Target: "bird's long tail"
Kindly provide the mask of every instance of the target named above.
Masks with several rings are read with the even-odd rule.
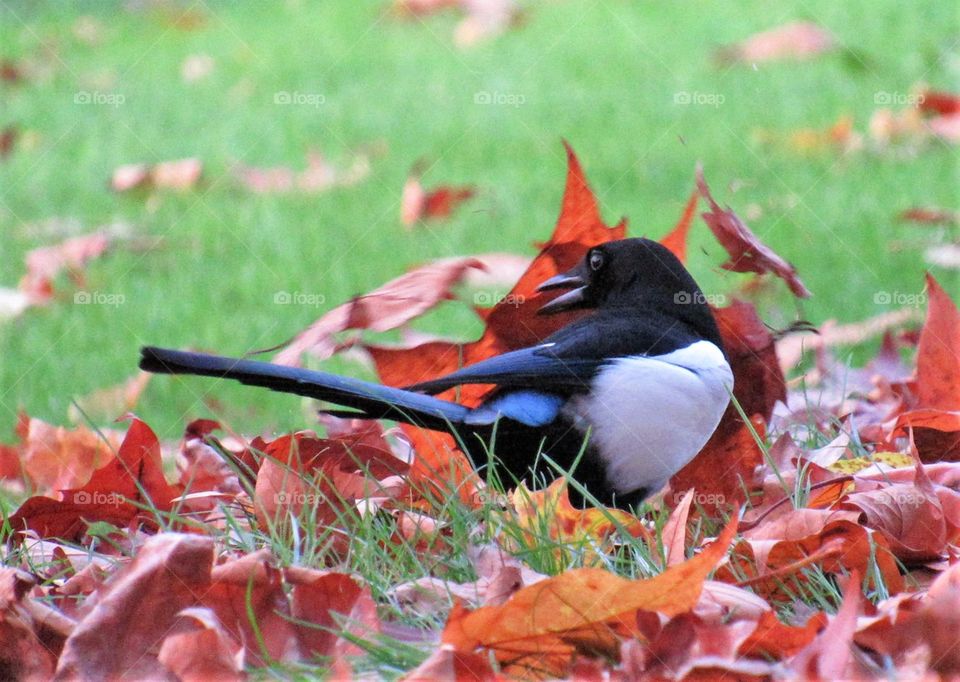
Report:
[[[470,409],[456,403],[409,391],[323,372],[277,365],[265,362],[237,359],[201,353],[179,351],[148,346],[141,348],[140,369],[155,373],[198,375],[235,380],[245,384],[327,401],[360,411],[357,416],[377,419],[384,418],[418,425],[435,430],[450,431],[462,423]]]

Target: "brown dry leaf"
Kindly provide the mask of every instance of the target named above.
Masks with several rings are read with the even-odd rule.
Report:
[[[244,645],[244,660],[247,665],[262,666],[273,660],[295,660],[298,655],[296,634],[289,602],[283,584],[283,573],[276,565],[276,560],[267,548],[215,565],[210,573],[210,586],[198,594],[198,602],[214,612],[221,625],[233,640]]]
[[[83,426],[72,429],[54,426],[20,412],[16,429],[20,443],[9,448],[19,462],[37,494],[47,495],[60,490],[79,488],[88,482],[94,471],[102,467],[114,457],[114,452],[120,443],[120,439],[114,431],[107,431],[108,441],[104,442],[98,434]]]
[[[738,648],[738,655],[765,658],[784,659],[795,655],[804,649],[829,622],[826,613],[819,612],[810,617],[803,626],[786,625],[779,620],[775,612],[771,610],[763,613],[753,632]]]
[[[89,261],[102,255],[109,247],[113,240],[107,232],[100,231],[89,234],[73,237],[55,245],[32,249],[26,256],[26,272],[17,287],[29,297],[31,304],[42,304],[51,300],[54,293],[54,283],[60,272],[67,272],[74,280],[82,282],[83,269]],[[83,299],[77,303],[85,303]]]
[[[423,187],[419,171],[415,168],[408,177],[404,186],[401,198],[400,214],[402,224],[408,228],[421,221],[450,217],[457,206],[472,198],[477,191],[471,186],[455,186],[441,185],[428,190]]]
[[[798,276],[795,268],[763,243],[759,239],[732,210],[721,208],[712,197],[701,168],[697,168],[697,185],[703,198],[710,204],[711,211],[701,215],[719,242],[728,253],[730,259],[720,267],[733,272],[751,272],[759,274],[770,272],[783,279],[796,297],[805,298],[811,295]]]
[[[960,311],[950,297],[933,276],[927,274],[927,292],[929,300],[926,319],[918,346],[917,361],[917,377],[918,407],[946,410],[960,410]]]
[[[349,545],[348,529],[343,527],[345,520],[354,516],[345,512],[370,502],[371,498],[394,499],[406,490],[406,476],[410,465],[396,457],[388,447],[371,446],[357,440],[320,439],[309,433],[304,432],[281,437],[269,443],[256,439],[250,446],[265,454],[258,472],[254,497],[256,514],[262,525],[286,527],[284,520],[290,515],[302,516],[304,509],[311,509],[318,525],[334,526],[342,531],[332,535],[330,541],[338,551]]]
[[[822,54],[836,48],[836,41],[830,32],[811,22],[799,21],[786,24],[754,35],[737,44],[720,49],[715,56],[722,62],[760,63],[778,60],[797,60],[808,59]]]
[[[898,214],[898,220],[906,222],[913,222],[925,225],[941,224],[950,225],[955,225],[960,224],[960,212],[954,210],[937,207],[926,206],[928,207],[916,207],[904,210]]]
[[[825,573],[841,574],[855,570],[873,579],[874,564],[891,594],[902,591],[904,582],[894,557],[885,538],[844,517],[848,512],[833,512],[837,517],[812,533],[798,537],[802,533],[821,524],[824,519],[823,514],[810,514],[820,510],[795,510],[790,518],[778,521],[768,529],[761,526],[750,532],[751,538],[740,540],[731,556],[729,565],[722,566],[718,573],[719,579],[751,588],[769,601],[789,601],[793,599],[793,591],[784,589],[785,581],[792,578],[802,582],[806,580],[801,570],[818,563]],[[783,537],[789,529],[791,536]],[[799,521],[801,525],[788,525]]]
[[[180,612],[173,631],[165,637],[158,653],[158,662],[183,682],[204,682],[215,679],[219,682],[238,681],[247,679],[242,670],[242,647],[236,644],[223,629],[215,615],[210,609],[199,607],[189,607]]]
[[[369,293],[358,297],[331,310],[292,340],[273,360],[278,364],[299,367],[304,351],[320,359],[328,357],[337,350],[336,333],[350,329],[369,329],[375,331],[386,331],[401,326],[442,302],[453,298],[452,289],[472,269],[484,267],[480,261],[470,258],[455,258],[435,261],[410,271]]]
[[[691,505],[693,501],[695,491],[691,488],[686,491],[671,513],[662,531],[661,536],[666,556],[666,566],[672,566],[681,563],[686,559],[686,544],[687,526]]]
[[[871,673],[858,660],[854,653],[853,637],[857,628],[857,617],[861,607],[862,595],[860,589],[860,573],[855,570],[847,584],[842,604],[836,615],[831,618],[829,624],[817,637],[813,643],[800,651],[790,664],[790,670],[801,678],[824,680],[861,679]]]
[[[919,320],[922,314],[915,308],[907,307],[882,313],[862,321],[844,324],[837,324],[832,320],[826,321],[819,329],[817,335],[806,332],[793,332],[780,337],[776,342],[776,350],[783,371],[787,372],[793,369],[801,360],[805,351],[813,351],[843,346],[853,346],[861,344],[894,329],[899,329]]]
[[[67,641],[57,667],[57,675],[62,679],[154,678],[163,676],[165,671],[157,659],[158,647],[164,635],[168,633],[182,610],[196,604],[209,588],[214,555],[214,544],[211,537],[165,533],[150,538],[137,553],[132,563],[121,570],[91,601],[92,608],[82,620]]]
[[[321,153],[310,149],[307,153],[307,166],[302,172],[283,166],[270,167],[234,166],[233,173],[241,185],[252,192],[260,194],[288,193],[296,191],[308,194],[316,194],[338,187],[353,186],[366,178],[370,171],[370,160],[367,154],[357,154],[347,169],[335,168]]]
[[[478,654],[457,651],[452,645],[441,644],[422,664],[401,678],[403,682],[431,682],[444,681],[457,682],[461,681],[480,682],[495,682],[508,679],[495,673],[488,658]]]
[[[947,679],[954,679],[960,672],[960,650],[957,646],[957,633],[960,628],[960,563],[954,563],[939,575],[926,592],[893,597],[878,603],[878,615],[874,618],[864,619],[855,636],[855,641],[868,649],[890,657],[893,663],[899,667],[909,663],[910,652],[922,647],[929,654],[922,671],[932,670]]]
[[[30,598],[29,593],[36,583],[35,579],[27,573],[13,568],[0,568],[0,678],[14,680],[44,680],[52,678],[58,650],[53,649],[39,637],[39,625],[31,614],[26,603]]]
[[[473,653],[481,647],[492,651],[507,671],[513,674],[566,674],[575,651],[608,652],[615,656],[619,648],[618,633],[637,633],[637,611],[653,611],[669,616],[687,612],[695,606],[701,593],[704,580],[726,553],[736,531],[736,519],[726,526],[717,540],[696,556],[652,578],[644,580],[629,580],[603,570],[586,568],[571,570],[520,590],[503,605],[484,607],[471,612],[459,607],[451,614],[443,633],[443,642],[464,653]]]
[[[309,569],[291,568],[284,571],[287,582],[294,585],[290,593],[292,617],[296,620],[295,627],[303,655],[313,657],[327,657],[335,655],[358,655],[363,652],[336,632],[343,626],[350,635],[361,639],[375,637],[381,628],[376,613],[376,605],[367,586],[362,585],[353,577],[347,574]]]
[[[181,191],[191,190],[196,186],[202,175],[203,166],[201,160],[194,158],[187,158],[178,160],[160,162],[153,164],[140,163],[120,166],[114,171],[111,181],[111,188],[118,193],[140,188],[147,189],[171,189]]]
[[[20,134],[18,126],[9,125],[0,130],[0,160],[6,159],[14,150],[17,139]]]
[[[956,544],[960,530],[946,515],[938,493],[925,473],[923,465],[918,461],[915,470],[915,481],[911,484],[894,484],[881,486],[875,490],[851,493],[841,502],[840,508],[861,510],[864,515],[863,525],[881,531],[888,540],[895,556],[902,561],[922,562],[936,560],[946,551],[947,544]],[[942,495],[958,497],[954,502],[954,508],[960,503],[960,494],[945,488]]]
[[[123,527],[135,521],[155,527],[157,521],[150,512],[139,508],[145,506],[164,512],[172,509],[173,501],[183,491],[169,484],[163,474],[159,442],[151,429],[137,418],[130,416],[131,424],[114,458],[95,471],[87,483],[80,488],[60,489],[60,500],[39,496],[31,497],[22,504],[10,518],[11,525],[17,530],[30,529],[45,538],[52,537],[79,540],[85,532],[87,522],[99,520]]]

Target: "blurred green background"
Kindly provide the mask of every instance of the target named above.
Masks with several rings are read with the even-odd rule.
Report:
[[[791,135],[801,129],[826,130],[845,114],[863,135],[876,108],[905,101],[918,82],[955,90],[960,76],[958,14],[951,2],[751,2],[643,3],[615,0],[524,3],[520,25],[468,50],[453,45],[456,12],[402,20],[381,0],[337,2],[225,3],[206,2],[5,2],[0,5],[0,59],[23,67],[20,81],[1,83],[0,128],[16,125],[20,138],[0,166],[0,286],[16,287],[28,250],[118,222],[135,238],[89,264],[82,290],[123,297],[120,305],[74,304],[77,285],[62,277],[54,303],[0,323],[0,437],[9,440],[19,407],[50,422],[66,423],[71,400],[132,376],[140,344],[191,346],[234,355],[280,343],[341,302],[433,258],[499,251],[531,255],[553,227],[564,182],[563,138],[577,150],[610,224],[627,215],[631,234],[660,237],[674,224],[693,185],[694,164],[701,160],[717,200],[732,206],[771,247],[795,264],[814,296],[799,309],[781,283],[774,283],[762,309],[772,325],[797,319],[854,321],[896,306],[896,296],[920,293],[925,265],[916,243],[931,233],[896,221],[898,212],[918,205],[957,207],[957,149],[940,142],[874,150],[868,135],[864,149],[846,154],[828,145],[800,145]],[[136,409],[163,437],[177,437],[188,419],[215,415],[243,432],[305,427],[304,407],[296,399],[203,381],[162,378],[154,379]],[[371,175],[357,185],[315,194],[258,195],[238,185],[231,165],[303,167],[311,147],[345,168],[358,150],[371,150]],[[796,19],[814,21],[834,34],[842,48],[808,61],[721,65],[713,59],[716,48]],[[401,187],[417,160],[426,160],[425,184],[476,184],[480,194],[448,220],[405,230],[399,219]],[[113,193],[108,182],[117,165],[185,158],[202,159],[205,179],[191,192]],[[717,268],[726,256],[699,220],[692,236],[690,268],[708,292],[732,292],[745,278]],[[415,326],[462,339],[474,338],[482,327],[464,304],[448,303]],[[321,305],[276,305],[278,290],[316,295]],[[213,68],[194,81],[182,76],[189,59]],[[950,292],[960,291],[956,271],[933,270]],[[363,375],[366,370],[336,359],[326,366]]]

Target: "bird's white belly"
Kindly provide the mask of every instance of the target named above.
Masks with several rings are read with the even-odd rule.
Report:
[[[733,385],[733,375],[720,349],[708,341],[699,341],[685,348],[660,356],[641,356],[619,359],[603,369],[593,381],[591,393],[571,401],[565,408],[565,413],[581,431],[591,430],[591,444],[605,463],[608,482],[619,493],[628,493],[642,487],[656,491],[677,471],[697,454],[715,430],[728,404]]]

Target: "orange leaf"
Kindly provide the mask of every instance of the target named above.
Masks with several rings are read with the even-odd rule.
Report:
[[[813,641],[819,631],[823,629],[828,620],[826,614],[819,612],[810,617],[804,626],[793,626],[782,623],[773,611],[764,611],[753,633],[739,647],[738,654],[744,656],[781,659],[793,656]]]
[[[695,188],[692,192],[686,204],[683,212],[678,222],[671,232],[660,239],[660,243],[667,248],[682,262],[686,263],[687,240],[689,232],[696,210],[700,196],[699,189]]]
[[[698,555],[650,579],[630,580],[600,569],[583,568],[569,571],[517,591],[504,605],[483,607],[471,612],[459,607],[451,615],[443,632],[443,642],[453,646],[456,651],[472,653],[479,647],[491,649],[501,662],[518,670],[536,670],[545,664],[549,671],[562,676],[575,650],[608,651],[617,647],[616,632],[636,632],[637,611],[653,611],[669,616],[687,612],[697,604],[704,581],[727,551],[736,531],[736,519],[732,519],[716,541]]]

